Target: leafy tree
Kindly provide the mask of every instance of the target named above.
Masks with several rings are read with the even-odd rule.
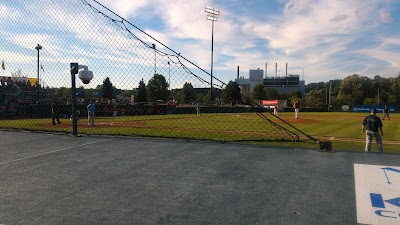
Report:
[[[139,102],[147,102],[147,91],[145,83],[144,84],[143,78],[139,83],[139,85],[137,91],[136,101]]]
[[[302,94],[301,91],[294,91],[296,92],[286,93],[282,94],[283,98],[286,99],[290,100],[291,99],[300,99],[302,98]]]
[[[332,97],[336,97],[339,93],[341,80],[337,79],[335,80],[330,80],[327,87],[327,89],[328,91],[330,87],[331,89],[331,95]],[[330,83],[331,87],[329,85]]]
[[[86,98],[89,98],[90,99],[95,97],[95,94],[96,90],[94,89],[85,89],[85,94]]]
[[[202,95],[204,96],[202,100],[202,103],[205,105],[209,105],[211,102],[211,98],[210,100],[211,95],[209,90],[206,95]]]
[[[371,96],[368,97],[373,97],[377,99],[376,104],[384,104],[387,102],[389,102],[390,92],[391,87],[393,79],[391,78],[388,79],[380,77],[379,75],[376,75],[372,81],[372,89],[371,87],[372,92]]]
[[[342,81],[340,85],[339,96],[339,100],[344,103],[349,105],[362,104],[363,101],[365,97],[368,97],[364,91],[368,91],[372,88],[371,87],[368,83],[368,79],[370,80],[369,78],[360,76],[356,74],[353,75],[348,77],[347,77]]]
[[[305,88],[305,92],[307,92],[307,93],[312,90],[318,90],[325,89],[326,87],[326,83],[324,82],[316,82],[318,83],[313,83],[307,84]]]
[[[165,77],[159,74],[155,74],[149,81],[147,87],[147,91],[148,99],[149,101],[162,100],[167,101],[169,96],[168,84],[166,81]]]
[[[266,95],[264,90],[264,86],[262,84],[258,84],[254,86],[252,94],[253,99],[257,100],[261,100],[265,99]]]
[[[81,87],[77,88],[76,92],[79,93],[79,97],[85,98],[86,96],[86,91],[83,86],[79,86]]]
[[[206,99],[206,94],[199,93],[197,94],[196,95],[196,102],[199,103],[206,104],[204,101],[205,97]]]
[[[182,104],[184,103],[182,99],[182,97],[181,90],[175,90],[172,96],[173,96],[176,101],[181,104]]]
[[[266,98],[269,100],[273,100],[278,99],[280,98],[280,94],[279,93],[275,88],[264,88],[264,91],[266,95]]]
[[[373,98],[365,98],[363,102],[364,105],[377,105],[377,99]]]
[[[55,91],[56,95],[63,99],[70,99],[71,97],[71,92],[72,94],[71,88],[61,87],[59,88]]]
[[[250,92],[251,91],[245,88],[241,88],[243,87],[239,86],[241,91],[241,94],[247,98],[250,99],[252,99],[252,93]]]
[[[314,90],[321,90],[326,92],[330,89],[331,90],[331,94],[332,102],[333,102],[340,105],[347,104],[349,103],[345,102],[341,102],[344,100],[336,98],[339,96],[340,85],[342,81],[343,80],[337,79],[333,80],[328,81],[330,82],[325,82],[311,83],[306,85],[306,93],[309,93]],[[335,101],[332,100],[335,99]]]
[[[122,95],[120,94],[124,91],[115,87],[113,87],[113,90],[114,96]]]
[[[109,78],[107,77],[103,82],[102,88],[103,96],[104,98],[108,99],[112,99],[116,98],[114,96],[114,89],[112,84]]]
[[[305,97],[303,102],[304,104],[304,106],[311,107],[320,108],[324,107],[326,102],[325,95],[325,90],[321,89],[317,90],[311,90]]]
[[[191,83],[188,83],[186,81],[182,89],[180,94],[181,96],[181,102],[184,103],[188,103],[192,102],[195,98],[195,94],[194,89]]]
[[[386,104],[390,104],[391,103],[396,105],[400,107],[400,94],[399,96],[400,90],[400,72],[399,75],[395,78],[392,80],[390,88],[390,94],[388,98],[388,102],[386,102]]]
[[[176,100],[179,104],[180,100],[180,90],[176,89],[172,89],[171,91],[170,89],[169,100],[175,99],[173,100]]]
[[[136,95],[136,92],[138,91],[134,90],[121,90],[121,91],[120,95],[124,97],[131,97],[132,95]]]
[[[222,99],[225,103],[229,103],[236,104],[242,102],[241,98],[241,94],[240,91],[241,91],[237,82],[231,81],[226,85],[226,86],[224,91],[222,95]]]

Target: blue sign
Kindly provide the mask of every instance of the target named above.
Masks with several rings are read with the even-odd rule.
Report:
[[[354,105],[353,108],[353,112],[370,112],[372,109],[376,108],[378,113],[383,113],[384,106],[380,106],[366,105]],[[391,112],[392,114],[395,110],[395,106],[388,106],[390,114]]]

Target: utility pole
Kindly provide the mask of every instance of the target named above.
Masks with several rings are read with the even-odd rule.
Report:
[[[378,86],[378,107],[380,104],[380,91]]]
[[[331,86],[332,86],[330,82],[329,86],[328,101],[328,113],[330,111],[331,103]]]

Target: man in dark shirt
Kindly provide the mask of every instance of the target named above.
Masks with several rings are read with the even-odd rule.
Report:
[[[371,115],[370,115],[366,117],[365,118],[362,123],[362,131],[363,133],[365,129],[366,131],[366,142],[365,151],[370,152],[371,150],[371,143],[373,138],[375,137],[378,147],[379,152],[383,152],[383,145],[381,135],[383,136],[384,134],[382,128],[382,123],[381,119],[377,116],[376,115],[377,110],[376,109],[372,109],[371,111]]]
[[[60,111],[58,105],[54,102],[53,101],[52,108],[52,124],[55,125],[56,125],[56,121],[58,125],[59,123],[60,125],[60,118],[59,120]]]
[[[390,121],[389,111],[390,111],[387,105],[385,105],[383,110],[384,114],[383,116],[383,120],[385,120],[385,118],[388,118]]]

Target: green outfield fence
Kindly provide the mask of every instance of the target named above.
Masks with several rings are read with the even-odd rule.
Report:
[[[76,76],[76,104],[79,133],[188,138],[228,141],[317,141],[283,120],[241,94],[239,86],[233,82],[225,83],[218,78],[218,74],[211,75],[207,70],[198,66],[185,56],[185,52],[179,53],[159,40],[156,35],[152,36],[143,31],[147,28],[135,25],[135,21],[127,21],[95,0],[41,0],[44,4],[36,4],[35,1],[15,0],[10,4],[0,3],[2,31],[0,46],[2,64],[0,94],[0,128],[10,128],[59,132],[72,132],[70,117],[73,113],[72,76]],[[71,62],[86,66],[95,75],[89,84],[83,84],[78,76],[71,73]],[[88,126],[87,121],[87,106],[90,101],[96,103],[95,126]],[[60,116],[61,124],[52,125],[52,115]]]

